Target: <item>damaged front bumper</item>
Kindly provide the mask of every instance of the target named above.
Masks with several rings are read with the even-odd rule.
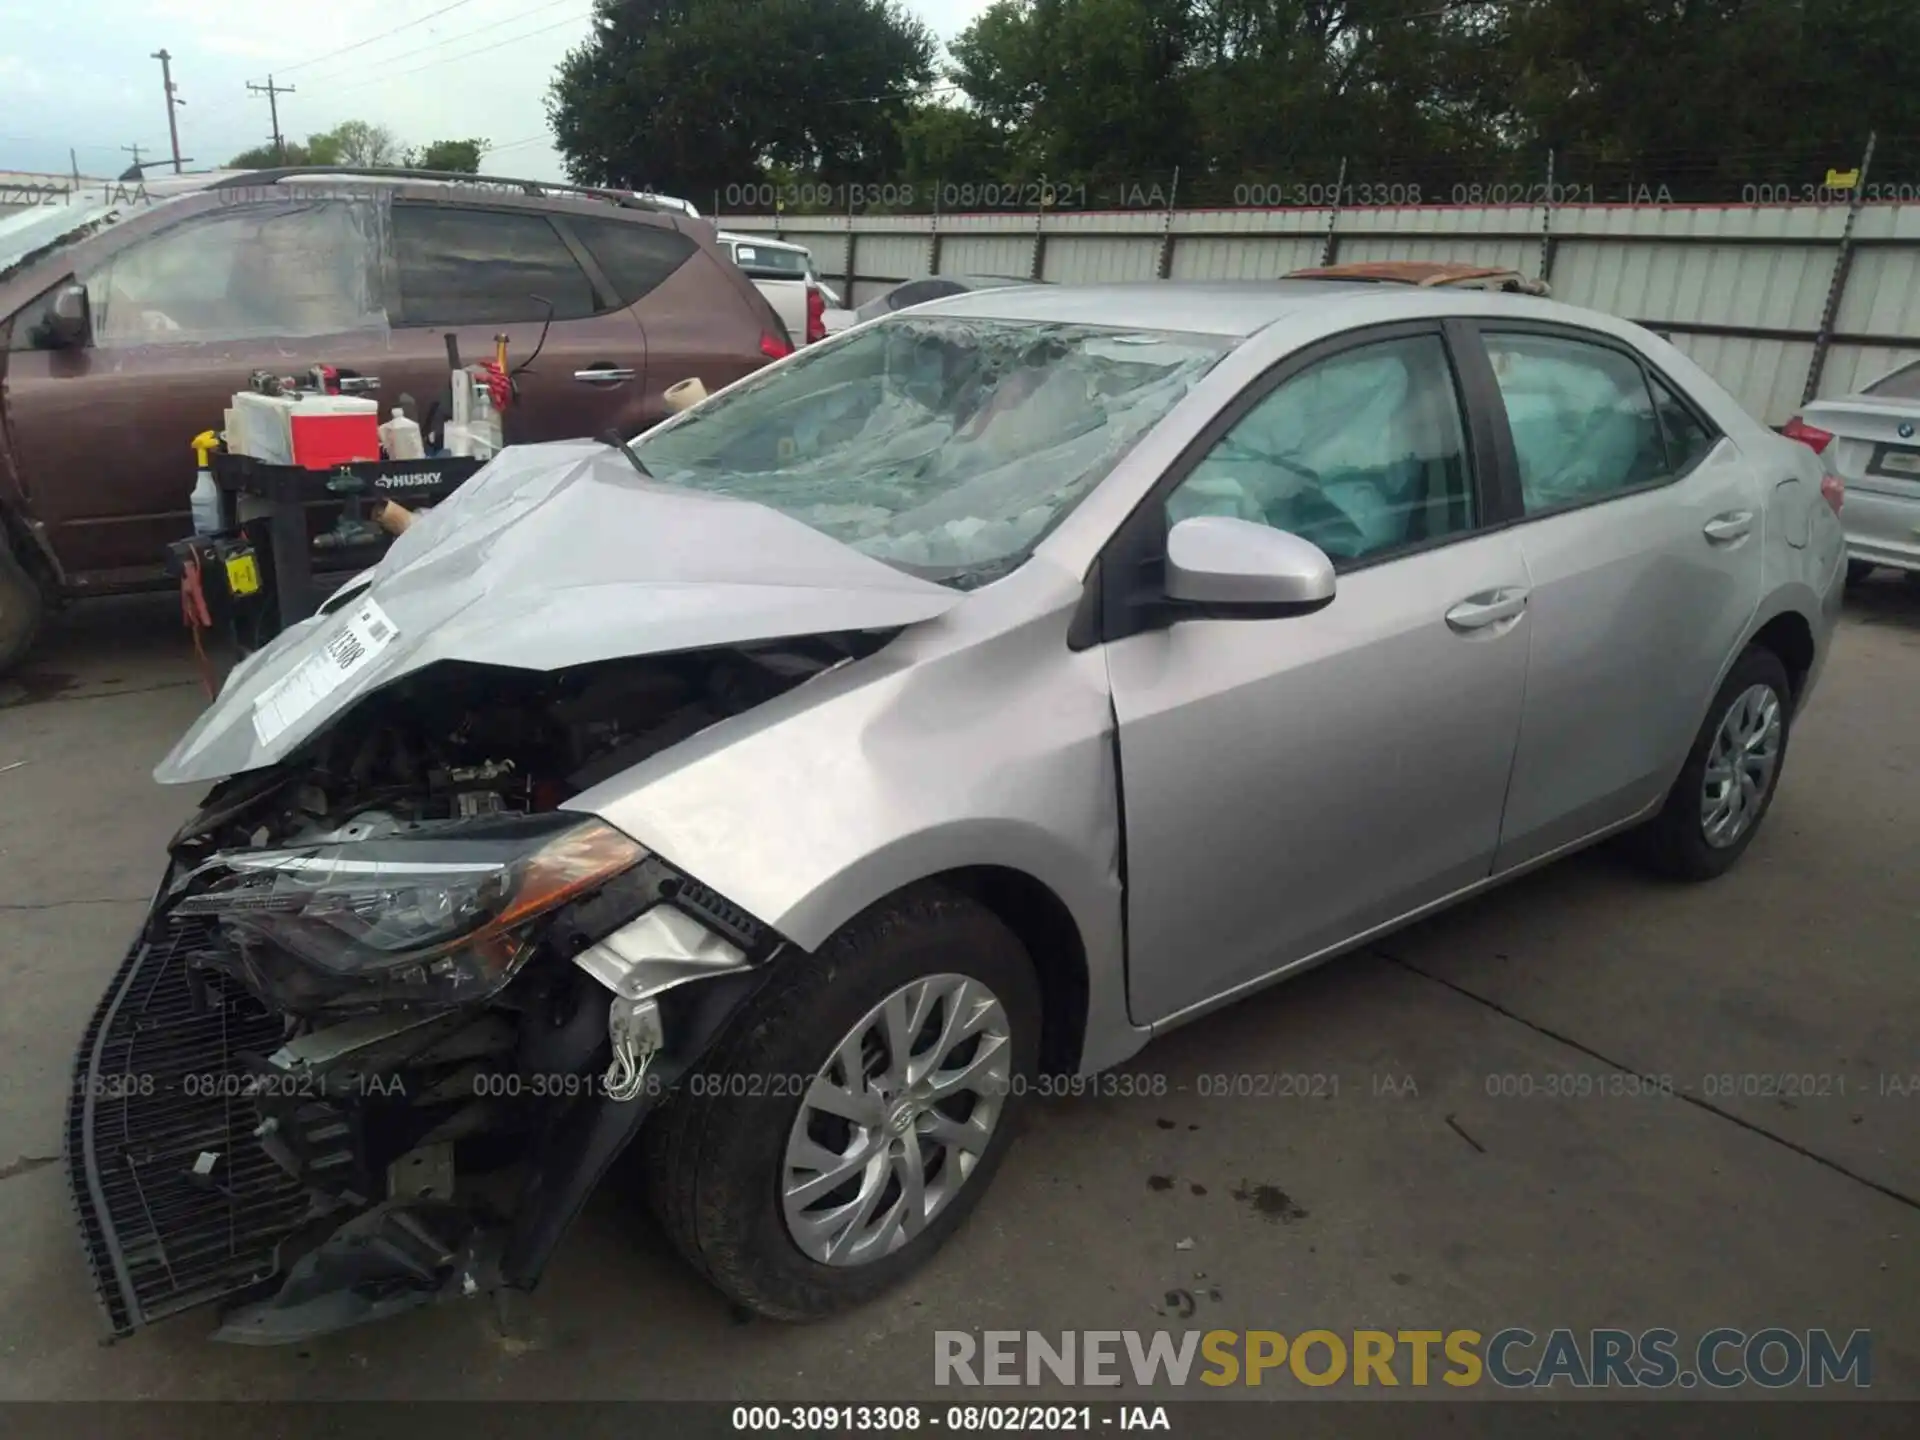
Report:
[[[84,1249],[113,1333],[122,1336],[163,1317],[217,1302],[225,1307],[216,1339],[253,1344],[290,1343],[439,1300],[534,1286],[564,1232],[621,1151],[762,979],[779,942],[768,931],[652,856],[624,876],[552,917],[541,942],[555,956],[501,998],[433,1012],[403,1007],[317,1021],[290,1018],[214,958],[220,948],[214,919],[170,909],[164,890],[99,1005],[79,1049],[66,1129],[66,1163]]]

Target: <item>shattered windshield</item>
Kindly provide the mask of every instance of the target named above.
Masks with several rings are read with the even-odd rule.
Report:
[[[1218,360],[1229,344],[1218,337],[1039,322],[920,315],[887,321],[801,355],[634,445],[655,479],[761,503],[908,572],[967,589],[1007,573]]]

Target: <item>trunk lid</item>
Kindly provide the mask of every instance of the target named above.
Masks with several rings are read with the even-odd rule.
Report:
[[[1804,421],[1836,436],[1829,452],[1833,465],[1849,487],[1901,496],[1920,497],[1920,401],[1857,395],[1810,403],[1801,411]]]

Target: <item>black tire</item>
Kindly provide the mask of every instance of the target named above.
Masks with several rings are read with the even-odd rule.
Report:
[[[1847,562],[1844,585],[1846,589],[1853,589],[1864,583],[1873,573],[1877,567],[1871,562],[1851,559]]]
[[[5,676],[27,655],[40,631],[45,611],[46,598],[40,586],[18,561],[10,550],[4,527],[0,527],[0,677]]]
[[[1793,693],[1785,666],[1772,651],[1750,645],[1739,657],[1717,693],[1693,745],[1659,815],[1632,834],[1633,847],[1641,861],[1657,874],[1680,881],[1700,881],[1715,878],[1729,870],[1739,859],[1762,826],[1778,788],[1787,757],[1792,728]],[[1717,847],[1708,841],[1702,814],[1701,798],[1710,751],[1724,719],[1738,698],[1755,685],[1769,686],[1780,706],[1781,733],[1778,752],[1767,788],[1749,825],[1731,844]]]
[[[733,1020],[714,1048],[647,1124],[640,1155],[650,1207],[681,1254],[731,1301],[759,1315],[786,1321],[815,1320],[862,1303],[912,1272],[944,1243],[986,1191],[1015,1131],[1020,1097],[1037,1072],[1042,1000],[1031,959],[1018,938],[989,910],[941,886],[922,885],[859,916],[811,956],[793,953],[774,961],[780,972]],[[833,1266],[811,1259],[788,1232],[779,1192],[789,1134],[799,1112],[803,1083],[826,1067],[834,1047],[870,1010],[903,984],[942,972],[961,974],[988,986],[1007,1013],[1012,1059],[1010,1092],[980,1159],[950,1200],[918,1236],[884,1257],[856,1266]]]

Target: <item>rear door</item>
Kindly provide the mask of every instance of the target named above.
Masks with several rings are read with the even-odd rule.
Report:
[[[1495,870],[1523,865],[1646,810],[1661,798],[1685,757],[1723,670],[1740,643],[1760,599],[1766,495],[1756,464],[1623,341],[1569,327],[1482,322],[1483,346],[1466,363],[1488,366],[1501,403],[1500,458],[1514,530],[1529,572],[1531,637],[1525,703]]]
[[[730,273],[718,252],[708,250],[665,218],[630,215],[589,216],[569,211],[559,221],[587,253],[642,326],[647,336],[648,371],[644,393],[621,417],[629,434],[666,417],[665,390],[684,379],[697,378],[712,393],[766,363],[769,355],[760,347],[773,317],[762,300],[737,273]]]
[[[417,354],[435,356],[439,384],[427,393],[436,398],[446,390],[445,336],[456,336],[462,363],[471,364],[494,356],[497,336],[506,337],[508,369],[515,371],[518,393],[504,421],[507,440],[518,443],[597,435],[641,409],[647,385],[647,344],[643,326],[603,277],[591,271],[592,261],[539,209],[409,200],[395,202],[392,212],[396,302],[392,307],[396,338]]]

